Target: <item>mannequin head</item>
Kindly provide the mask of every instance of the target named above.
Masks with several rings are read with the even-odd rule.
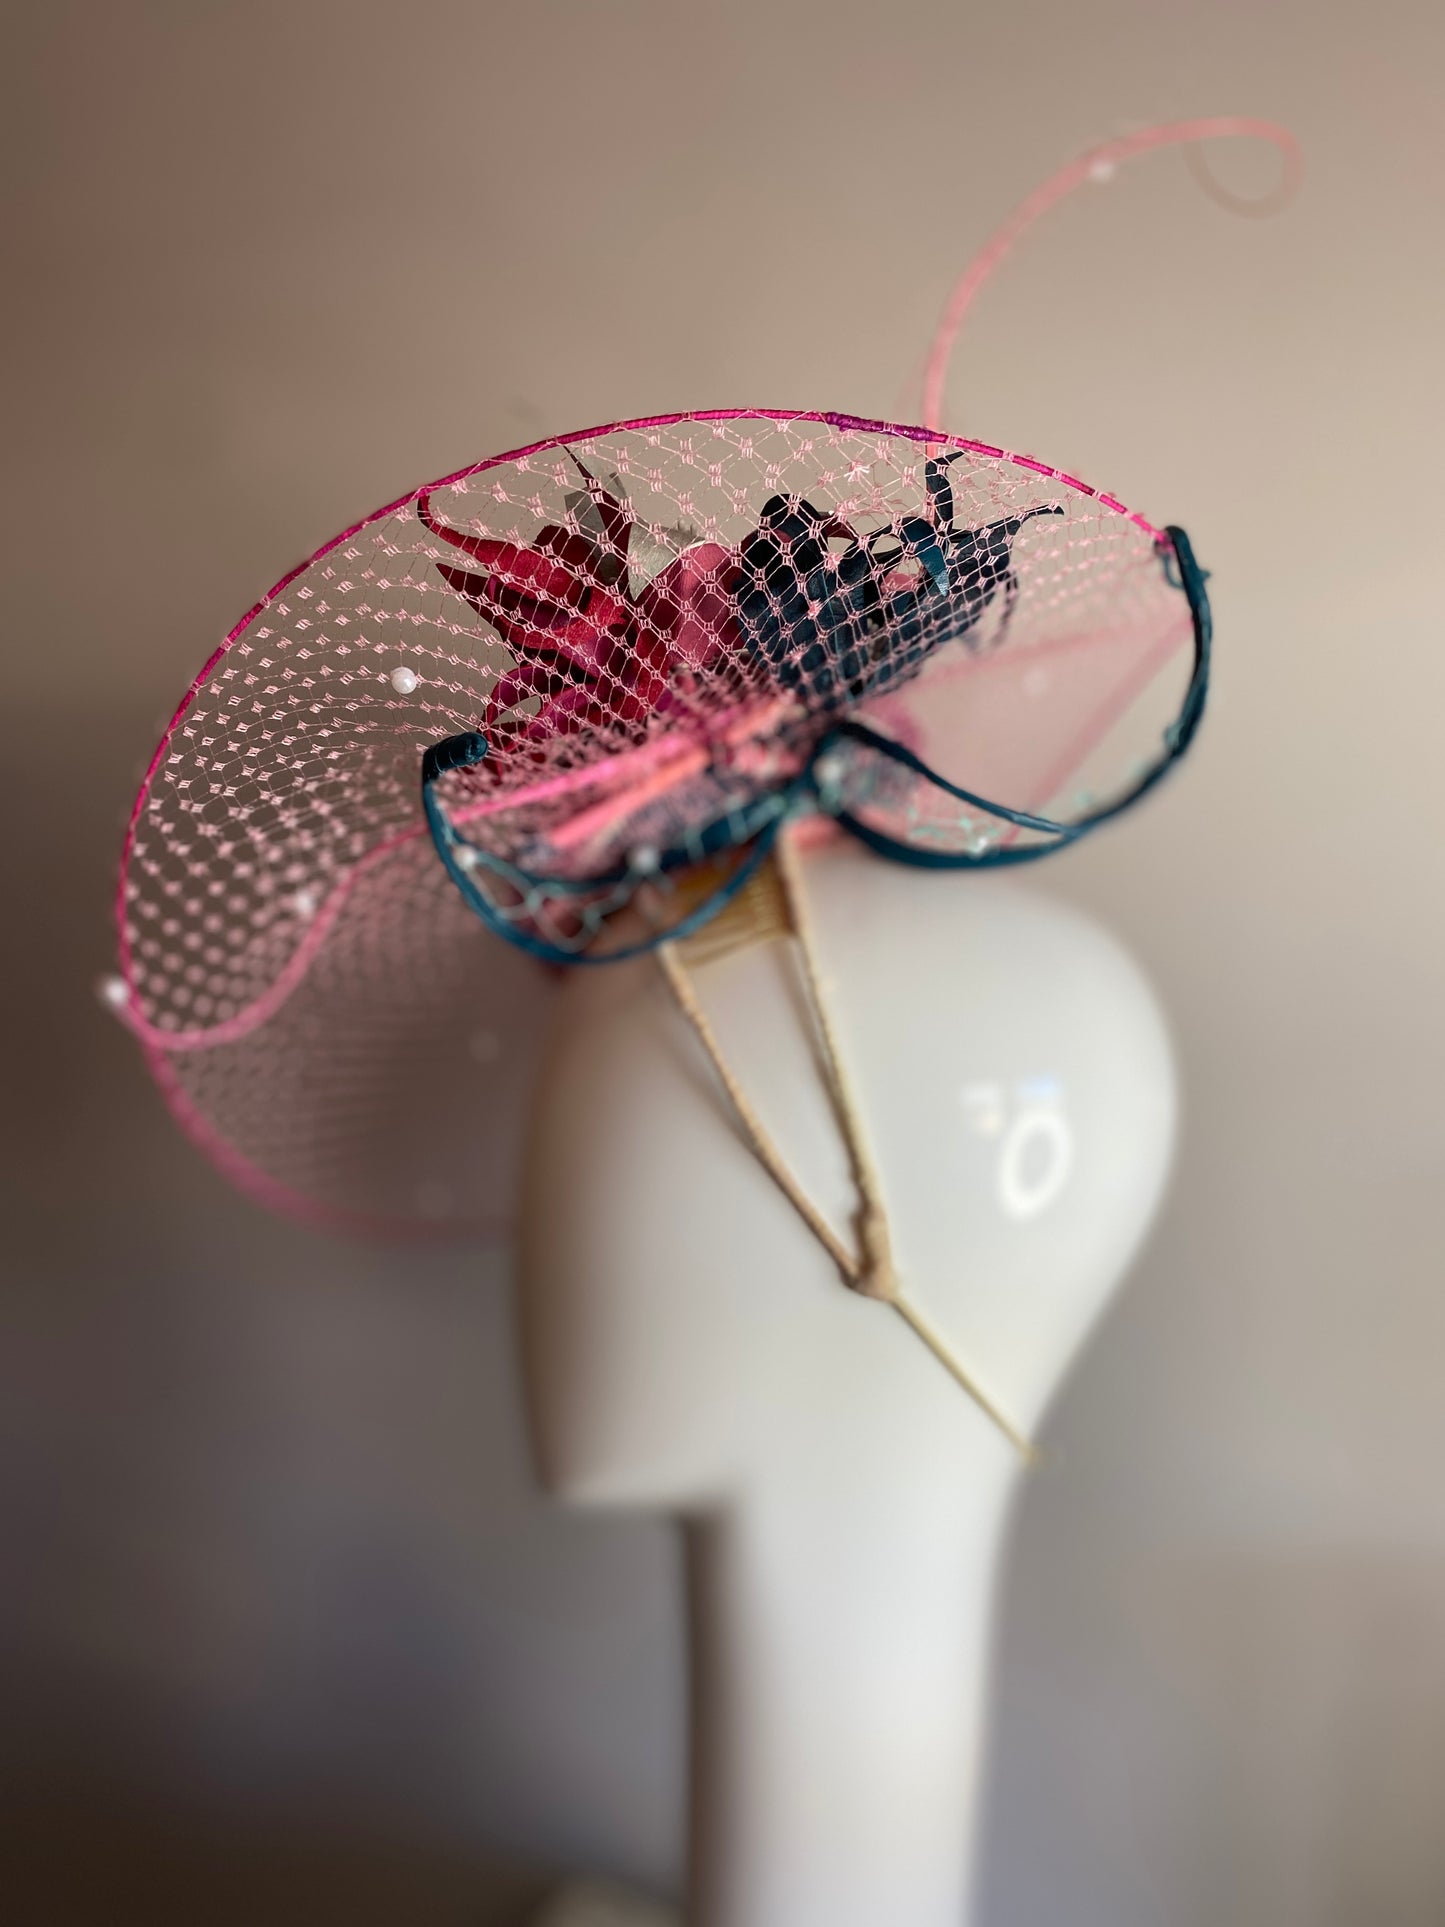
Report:
[[[535,1443],[547,1482],[575,1501],[696,1506],[802,1456],[909,1448],[921,1428],[992,1430],[898,1318],[850,1291],[739,1138],[725,1100],[650,958],[573,975],[565,990],[534,1120],[524,1198],[522,1312]],[[997,877],[912,871],[838,842],[805,857],[804,874],[832,1008],[873,1141],[903,1282],[1000,1405],[1030,1431],[1137,1249],[1161,1194],[1173,1138],[1174,1088],[1166,1035],[1150,990],[1118,946],[1078,914]],[[814,1065],[788,945],[769,942],[700,965],[695,981],[732,1064],[803,1184],[840,1229],[849,1228],[854,1199],[844,1152]]]

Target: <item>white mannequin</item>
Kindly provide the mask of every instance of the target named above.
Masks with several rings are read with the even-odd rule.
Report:
[[[574,972],[565,990],[531,1135],[522,1232],[522,1323],[535,1446],[549,1488],[576,1505],[664,1506],[688,1522],[694,1634],[692,1927],[956,1927],[966,1919],[993,1601],[1005,1513],[1023,1471],[1019,1455],[891,1309],[853,1293],[745,1145],[713,1073],[652,960]],[[994,876],[913,871],[839,841],[804,856],[803,875],[834,1020],[872,1138],[902,1282],[1010,1419],[1032,1434],[1066,1369],[1124,1273],[1159,1201],[1173,1141],[1174,1085],[1166,1034],[1148,987],[1118,946],[1080,916]],[[813,1059],[791,946],[773,940],[697,967],[695,984],[742,1084],[807,1189],[849,1239],[855,1202],[845,1152]]]

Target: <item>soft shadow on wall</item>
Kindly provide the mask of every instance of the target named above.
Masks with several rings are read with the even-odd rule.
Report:
[[[1186,1141],[1176,1192],[1135,1284],[1056,1415],[1052,1473],[1025,1503],[1005,1610],[985,1918],[1325,1924],[1438,1919],[1445,1872],[1432,1801],[1444,1728],[1439,1457],[1442,918],[1428,783],[1442,675],[1428,509],[1441,385],[1440,152],[1428,82],[1445,53],[1430,4],[991,8],[737,5],[707,16],[660,5],[118,7],[62,0],[10,23],[15,267],[8,317],[9,637],[1,730],[11,942],[4,957],[7,1544],[4,1764],[18,1910],[48,1922],[506,1918],[558,1863],[675,1880],[681,1815],[681,1636],[670,1545],[656,1523],[561,1519],[530,1499],[497,1273],[464,1254],[437,1265],[326,1243],[258,1217],[180,1145],[90,981],[110,965],[110,872],[139,757],[209,645],[284,566],[403,485],[539,433],[669,406],[758,402],[894,410],[956,265],[997,214],[1072,150],[1128,122],[1198,112],[1262,112],[1292,124],[1310,156],[1307,192],[1282,223],[1231,222],[1166,162],[1102,193],[1011,267],[963,349],[953,400],[960,423],[1110,484],[1196,533],[1221,613],[1221,698],[1190,773],[1130,830],[1056,865],[1048,886],[1103,915],[1145,960],[1175,1018],[1186,1073]]]

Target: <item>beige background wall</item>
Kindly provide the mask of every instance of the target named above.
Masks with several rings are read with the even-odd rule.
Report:
[[[1055,219],[987,295],[953,382],[954,424],[1077,469],[1157,518],[1183,521],[1215,578],[1221,698],[1189,771],[1146,812],[1037,879],[1109,919],[1150,966],[1176,1022],[1189,1106],[1182,1167],[1160,1231],[1061,1406],[1018,1524],[1000,1669],[985,1919],[1000,1926],[1409,1927],[1445,1917],[1445,1342],[1441,506],[1445,15],[1431,0],[1032,0],[1026,5],[533,0],[527,5],[59,0],[6,8],[5,621],[3,668],[6,1361],[4,1752],[20,1918],[37,1923],[444,1923],[501,1919],[547,1867],[589,1863],[669,1884],[678,1859],[682,1644],[672,1549],[656,1523],[575,1521],[544,1512],[529,1490],[507,1353],[503,1271],[464,1254],[426,1266],[270,1224],[225,1190],[168,1128],[133,1050],[89,995],[111,956],[106,895],[132,781],[163,714],[233,617],[301,553],[414,481],[539,434],[651,409],[753,402],[895,412],[952,275],[996,216],[1081,144],[1156,117],[1243,111],[1287,120],[1308,150],[1307,192],[1276,222],[1233,220],[1201,195],[1175,155],[1143,163]],[[1242,191],[1267,185],[1267,160],[1231,151],[1216,166]]]

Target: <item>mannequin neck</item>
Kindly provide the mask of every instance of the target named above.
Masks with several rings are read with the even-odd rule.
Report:
[[[1003,1526],[1019,1467],[1007,1447],[979,1430],[972,1462],[919,1467],[914,1478],[897,1466],[836,1467],[837,1477],[769,1481],[740,1504],[691,1527],[689,1566],[694,1627],[693,1896],[689,1919],[698,1927],[874,1927],[887,1920],[919,1927],[957,1927],[966,1917],[972,1843],[966,1837],[981,1757],[991,1615]]]
[[[851,1291],[742,1139],[709,1064],[650,960],[574,975],[563,998],[531,1137],[523,1225],[523,1318],[534,1431],[549,1484],[574,1504],[664,1507],[695,1520],[695,1927],[961,1927],[968,1894],[989,1634],[1003,1516],[1020,1463],[1001,1435],[895,1315]],[[806,882],[831,1009],[873,1144],[903,1283],[1004,1411],[1030,1433],[1131,1259],[1159,1196],[1172,1145],[1174,1090],[1167,1038],[1146,984],[1110,941],[1072,913],[987,876],[959,885],[842,847],[810,857]],[[809,1197],[840,1231],[859,1204],[799,1006],[796,966],[781,945],[756,945],[720,959],[698,978],[703,1008],[748,1095]]]

